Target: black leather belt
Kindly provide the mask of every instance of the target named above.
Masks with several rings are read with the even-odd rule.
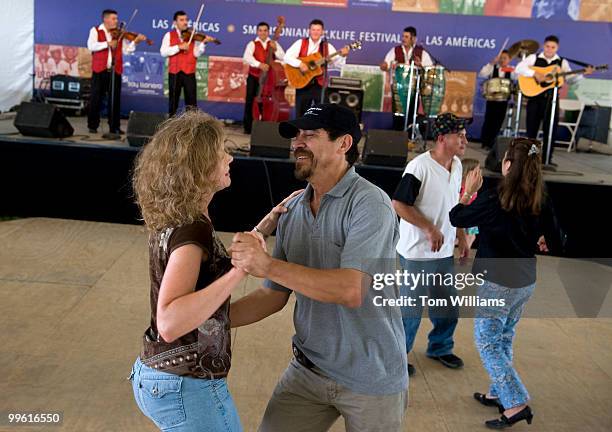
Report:
[[[301,350],[293,343],[292,344],[292,348],[295,359],[303,366],[311,370],[315,367],[315,364],[311,362]]]

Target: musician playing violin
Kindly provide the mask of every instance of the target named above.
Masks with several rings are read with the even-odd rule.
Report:
[[[91,28],[86,46],[92,53],[92,72],[91,93],[88,117],[88,127],[90,133],[96,133],[100,122],[100,110],[102,98],[108,95],[109,99],[108,107],[111,103],[110,91],[111,77],[111,72],[114,57],[114,93],[112,114],[109,118],[110,133],[123,133],[120,128],[120,110],[121,76],[123,69],[123,54],[128,54],[134,52],[137,44],[147,39],[144,35],[138,33],[132,41],[124,41],[118,28],[118,15],[115,10],[107,9],[102,12],[102,24]]]
[[[169,115],[174,115],[177,111],[181,93],[184,89],[184,99],[186,109],[197,107],[197,96],[196,92],[197,86],[195,73],[197,58],[201,56],[205,51],[206,42],[213,41],[214,38],[208,36],[204,37],[203,41],[190,40],[187,34],[189,20],[186,12],[181,10],[176,12],[173,17],[173,29],[165,34],[163,38],[160,50],[161,55],[168,58]]]
[[[262,72],[267,72],[270,67],[266,62],[269,50],[274,50],[274,59],[282,61],[286,53],[277,41],[270,39],[270,27],[268,23],[264,22],[260,22],[257,26],[257,37],[249,42],[246,46],[243,56],[243,62],[249,65],[249,72],[247,82],[245,108],[243,120],[244,130],[245,134],[250,134],[253,121],[253,102],[258,91],[259,87],[259,80]]]

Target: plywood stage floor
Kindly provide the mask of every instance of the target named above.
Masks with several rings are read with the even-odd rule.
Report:
[[[544,176],[546,181],[608,185],[612,185],[612,155],[594,153],[583,151],[568,153],[565,147],[555,149],[554,160],[559,165],[555,172],[545,171]],[[69,121],[75,130],[74,136],[63,140],[48,138],[35,138],[22,136],[13,125],[14,113],[7,113],[0,116],[0,138],[12,141],[28,142],[32,140],[53,143],[60,142],[70,144],[98,146],[114,148],[124,148],[129,146],[124,134],[120,140],[108,140],[103,137],[103,133],[108,131],[108,126],[103,120],[97,134],[88,133],[86,117],[70,117]],[[244,134],[240,125],[227,123],[225,128],[227,136],[226,144],[229,151],[238,154],[248,155],[250,147],[250,135]],[[482,167],[489,150],[482,149],[480,144],[476,142],[470,142],[463,158],[472,158],[480,160]],[[358,145],[360,154],[362,154],[365,139],[365,135]],[[121,123],[121,129],[127,131],[127,120],[123,119]],[[411,150],[408,155],[408,161],[419,154]],[[433,147],[433,142],[428,141],[428,148]]]
[[[0,411],[63,411],[64,425],[56,428],[23,428],[19,430],[105,431],[154,431],[154,426],[138,411],[127,378],[132,363],[139,351],[141,334],[148,324],[149,310],[146,242],[143,228],[136,226],[49,219],[23,219],[0,222],[0,378]],[[531,404],[536,414],[533,425],[519,424],[512,431],[551,432],[604,432],[612,430],[612,319],[532,318],[520,321],[515,349],[516,365],[533,398]],[[472,400],[472,392],[486,390],[487,379],[474,346],[472,335],[472,319],[462,319],[456,331],[456,353],[465,359],[465,368],[459,371],[447,369],[424,357],[429,322],[424,319],[411,360],[418,369],[410,384],[410,401],[404,430],[424,432],[468,432],[484,430],[483,421],[495,417],[496,413]],[[293,299],[284,310],[260,323],[233,331],[233,365],[229,382],[245,431],[255,431],[274,386],[290,359],[290,339],[292,332]],[[568,301],[554,292],[556,258],[542,258],[540,262],[542,283],[538,291],[553,302]],[[261,281],[250,277],[236,292],[237,298],[256,288]],[[343,423],[337,422],[332,431],[344,431]],[[232,238],[230,233],[221,235],[226,243]],[[12,427],[0,426],[0,430],[18,430]]]

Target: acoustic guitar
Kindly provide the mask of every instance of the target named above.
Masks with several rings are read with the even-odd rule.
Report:
[[[336,56],[340,54],[338,51],[324,58],[319,51],[316,52],[304,57],[299,57],[299,59],[307,65],[309,69],[305,72],[303,72],[297,67],[293,67],[287,64],[284,67],[289,84],[297,89],[300,89],[304,87],[314,78],[323,74],[322,64],[323,65],[331,60]],[[361,41],[354,41],[349,46],[349,50],[361,49],[362,45]]]
[[[587,69],[580,69],[567,72],[560,72],[560,66],[556,65],[552,65],[547,67],[540,67],[532,66],[530,69],[545,75],[545,79],[538,83],[534,77],[519,76],[519,87],[521,91],[525,96],[530,97],[536,96],[556,86],[561,87],[564,83],[564,77],[571,75],[584,73]],[[602,65],[592,68],[595,70],[607,70],[609,65]]]

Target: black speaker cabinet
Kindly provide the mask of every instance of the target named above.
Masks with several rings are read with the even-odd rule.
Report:
[[[91,91],[91,79],[74,77],[66,75],[55,75],[50,78],[51,82],[51,90],[50,94],[52,98],[56,98],[78,100],[89,99]]]
[[[24,102],[20,105],[18,113],[14,121],[14,125],[22,135],[29,136],[52,138],[64,138],[74,135],[74,129],[60,110],[53,105],[44,103]]]
[[[508,137],[498,136],[495,141],[494,145],[489,152],[485,160],[485,168],[491,171],[496,172],[501,172],[501,164],[505,154],[511,141],[512,141],[513,137]]]
[[[345,84],[337,79],[336,79],[329,83],[331,84],[325,89],[325,103],[341,104],[340,105],[350,109],[354,112],[359,122],[361,121],[363,105],[364,91],[361,87],[351,86],[349,83]]]
[[[168,118],[168,114],[158,113],[138,112],[132,111],[130,113],[127,128],[127,140],[129,145],[135,147],[142,147],[148,142],[155,133],[159,125]]]
[[[277,158],[289,158],[290,154],[290,149],[291,143],[289,139],[284,138],[278,133],[278,122],[260,121],[253,121],[250,145],[250,155],[255,156]]]
[[[377,165],[401,167],[405,166],[408,154],[408,133],[403,131],[369,129],[367,135],[362,156],[363,163],[369,165]]]

